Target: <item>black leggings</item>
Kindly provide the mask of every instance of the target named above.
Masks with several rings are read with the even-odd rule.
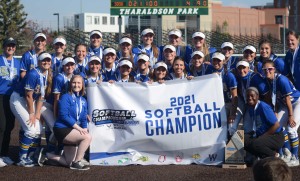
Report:
[[[270,135],[269,134],[265,134],[256,138],[253,138],[252,135],[248,134],[245,134],[245,150],[258,157],[263,158],[270,157],[274,157],[275,155],[284,144],[284,135],[282,131],[281,132]]]

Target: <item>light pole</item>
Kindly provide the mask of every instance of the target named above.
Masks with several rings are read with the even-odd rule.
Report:
[[[58,35],[60,31],[59,26],[59,13],[54,13],[53,15],[57,16],[58,22]]]
[[[287,11],[286,10],[285,15],[282,16],[284,17],[283,20],[284,26],[283,33],[283,37],[284,51],[283,53],[286,53],[286,17],[289,21],[289,14],[290,6],[288,6]]]

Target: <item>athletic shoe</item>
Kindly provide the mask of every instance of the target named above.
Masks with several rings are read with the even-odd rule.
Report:
[[[293,155],[291,159],[287,164],[289,167],[299,166],[299,159],[294,156],[296,155]]]
[[[33,167],[34,165],[33,161],[27,158],[24,158],[20,159],[20,162],[16,164],[19,166],[28,167]]]
[[[8,157],[2,157],[3,163],[4,161],[7,165],[11,165],[15,162],[13,161]]]
[[[81,161],[81,163],[87,166],[90,166],[90,164],[87,160],[83,158]]]
[[[292,157],[292,155],[290,151],[288,150],[290,149],[284,148],[283,151],[284,154],[279,157],[286,163],[290,162],[290,161]]]
[[[83,170],[89,170],[90,168],[90,167],[85,165],[80,161],[76,161],[78,162],[72,162],[71,167],[70,165],[70,169]]]
[[[0,167],[4,167],[8,165],[2,160],[4,159],[0,158]]]
[[[38,162],[38,165],[42,167],[43,165],[44,167],[44,163],[47,159],[46,154],[46,150],[43,148],[41,148],[39,154],[37,164]]]

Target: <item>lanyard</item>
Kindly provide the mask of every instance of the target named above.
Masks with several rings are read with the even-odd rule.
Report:
[[[246,91],[248,87],[249,89],[251,78],[251,73],[250,71],[247,78],[246,87],[244,85],[243,80],[241,80],[242,90],[242,92],[245,104],[247,102],[246,99]]]
[[[40,83],[41,89],[40,87],[41,91],[41,97],[44,98],[45,96],[45,90],[47,86],[47,81],[48,73],[48,69],[46,72],[46,76],[42,74],[39,68],[36,68],[37,73],[38,72],[40,79]]]
[[[259,99],[253,110],[253,115],[250,114],[253,125],[252,129],[253,127],[253,131],[256,131],[257,121],[256,117],[256,113],[258,106],[260,103]]]
[[[293,57],[291,65],[291,71],[293,77],[294,71],[294,67],[298,53],[299,47],[299,45],[295,50],[293,54]]]
[[[7,60],[5,55],[2,55],[2,57],[4,61],[4,63],[7,68],[9,72],[9,78],[12,82],[14,75],[14,58],[12,58],[10,66],[9,65],[9,64]]]
[[[81,115],[83,105],[82,104],[82,99],[80,96],[79,101],[79,103],[74,93],[72,95],[73,100],[76,102],[76,119],[77,117],[76,121],[79,121],[80,113]]]
[[[179,56],[180,56],[181,50],[181,46],[177,46],[176,55]]]
[[[35,50],[32,50],[32,54],[30,50],[29,53],[31,56],[33,60],[34,67],[37,67],[37,56]]]

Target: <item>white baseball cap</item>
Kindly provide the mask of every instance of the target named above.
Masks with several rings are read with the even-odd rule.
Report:
[[[35,40],[39,37],[43,37],[46,41],[47,40],[46,35],[43,33],[38,33],[34,36],[33,40]]]
[[[174,29],[172,30],[168,33],[169,37],[171,35],[175,35],[179,37],[183,36],[182,35],[182,32],[178,29]]]
[[[89,59],[89,62],[96,60],[97,61],[100,63],[101,63],[101,59],[97,56],[93,55],[95,56],[91,56]]]
[[[74,58],[70,57],[67,57],[63,59],[62,64],[63,66],[69,63],[70,63],[70,62],[75,64],[75,62]]]
[[[126,65],[130,67],[131,68],[132,68],[132,64],[129,60],[125,59],[123,59],[123,60],[119,62],[118,67],[120,67],[124,65]]]
[[[163,49],[164,52],[166,49],[170,49],[174,52],[176,52],[176,48],[172,45],[165,45]]]
[[[192,57],[194,57],[194,55],[199,55],[200,57],[204,57],[204,56],[203,52],[199,51],[194,51],[191,56]]]
[[[43,53],[38,56],[38,60],[41,61],[47,58],[52,59],[51,55],[48,53]]]
[[[121,40],[119,42],[119,44],[125,43],[125,42],[130,44],[131,46],[132,44],[132,40],[131,39],[127,37],[125,37],[121,38]]]
[[[236,64],[236,68],[237,68],[242,65],[242,66],[249,67],[249,63],[246,61],[240,60],[242,61],[240,61]]]
[[[93,32],[92,30],[89,37],[91,38],[94,34],[96,34],[100,36],[100,38],[102,38],[102,34],[101,31],[97,30],[93,30]]]
[[[103,54],[105,55],[109,53],[114,53],[112,54],[116,55],[116,50],[112,48],[106,48],[105,50],[104,48]]]
[[[199,37],[203,38],[204,40],[205,38],[205,34],[201,32],[195,32],[192,36],[192,38]]]
[[[167,71],[168,70],[167,67],[167,65],[163,62],[158,62],[154,65],[154,69],[156,69],[160,67],[164,67]]]
[[[222,49],[226,47],[231,47],[229,48],[234,49],[233,46],[234,45],[230,42],[224,42],[221,46]]]
[[[256,48],[255,47],[251,45],[247,45],[243,50],[243,52],[247,50],[250,50],[254,53],[256,53]]]
[[[149,56],[145,54],[140,54],[137,59],[137,61],[141,60],[148,61],[150,60]]]
[[[66,40],[65,39],[61,37],[58,37],[54,39],[53,44],[54,45],[57,43],[63,43],[61,44],[66,45]]]
[[[150,33],[154,35],[155,35],[153,30],[148,28],[146,29],[144,29],[141,33],[142,37],[143,36],[147,34]]]
[[[216,58],[217,59],[224,61],[225,60],[225,56],[221,53],[220,52],[216,52],[212,55],[212,59]]]

